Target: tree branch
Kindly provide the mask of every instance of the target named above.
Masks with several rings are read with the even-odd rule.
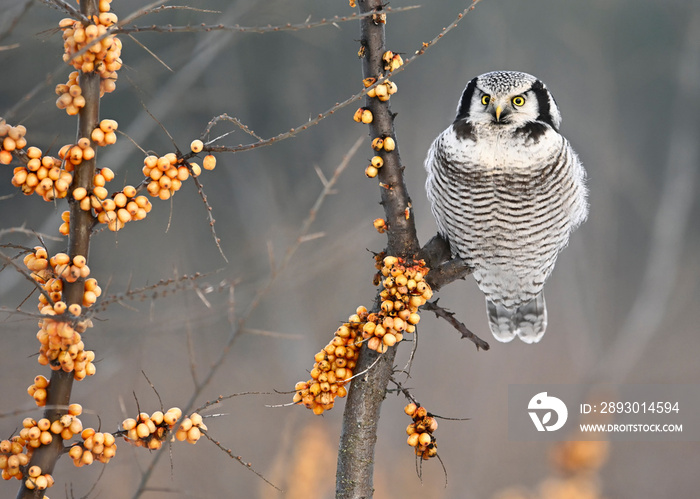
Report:
[[[81,73],[79,81],[86,104],[79,112],[77,138],[89,137],[99,120],[100,92],[100,75],[96,73]],[[71,198],[70,205],[70,231],[68,245],[68,253],[71,259],[78,254],[88,257],[93,218],[91,212],[82,210],[79,203]],[[47,408],[44,413],[44,418],[53,421],[66,414],[70,399],[74,377],[72,372],[65,372],[60,369],[52,371],[46,402]],[[63,443],[61,438],[54,438],[50,445],[43,445],[36,449],[28,466],[40,466],[42,473],[52,473],[56,462],[63,452]],[[74,176],[70,190],[81,186],[91,192],[95,171],[97,154],[93,159],[84,161],[75,168]],[[83,304],[84,279],[79,279],[72,283],[64,282],[64,301],[68,304]],[[83,18],[98,14],[98,0],[82,1],[80,7]],[[45,490],[29,490],[23,483],[18,492],[17,498],[43,498]]]
[[[380,410],[393,369],[396,347],[389,348],[384,354],[377,354],[364,345],[361,350],[356,371],[361,372],[369,368],[377,359],[377,355],[383,356],[366,374],[352,381],[344,413],[336,480],[336,498],[371,497],[373,492],[373,476],[374,454]],[[382,151],[383,165],[378,174],[381,200],[389,227],[387,253],[396,256],[413,256],[420,250],[410,200],[403,177],[403,170],[398,147],[391,151]],[[384,23],[371,16],[361,19],[361,44],[364,49],[363,66],[363,78],[381,78],[384,74],[384,64],[382,57],[386,50]],[[379,137],[395,137],[392,114],[389,102],[367,97],[365,107],[372,112],[373,120],[370,124],[370,135],[372,139]],[[382,11],[382,0],[359,0],[360,12]]]
[[[380,411],[393,370],[396,347],[391,347],[383,354],[378,354],[363,345],[356,368],[357,372],[368,372],[352,381],[344,413],[337,467],[336,486],[336,498],[370,498],[373,494],[373,478],[374,450],[377,437],[376,433]],[[430,263],[427,281],[437,288],[454,280],[468,275],[471,271],[462,260],[448,260],[450,256],[449,245],[441,237],[436,237],[421,251],[417,236],[411,202],[403,177],[403,169],[393,124],[394,116],[387,101],[366,97],[365,108],[371,111],[370,135],[372,139],[391,137],[397,145],[393,151],[382,150],[378,154],[383,158],[383,166],[379,169],[378,178],[380,187],[381,203],[384,208],[387,226],[388,245],[386,251],[388,255],[403,257],[425,256]],[[361,15],[373,11],[373,16],[365,17],[360,21],[363,78],[374,78],[381,81],[385,74],[383,56],[386,51],[385,30],[386,17],[382,0],[358,0]],[[476,0],[464,10],[450,26],[420,49],[407,63],[421,55],[447,32],[455,27],[464,16],[480,0]],[[375,303],[375,311],[379,306],[379,297]],[[405,68],[406,63],[393,74]],[[488,348],[484,341],[481,348]]]

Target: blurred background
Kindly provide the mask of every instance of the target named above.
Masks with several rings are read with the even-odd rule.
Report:
[[[591,217],[573,236],[546,288],[550,322],[544,340],[536,346],[497,343],[489,336],[483,297],[471,278],[451,284],[437,295],[470,329],[491,343],[491,351],[478,351],[447,324],[424,312],[410,378],[403,382],[423,405],[438,415],[470,420],[441,422],[436,438],[449,483],[436,459],[423,463],[421,482],[412,450],[405,444],[404,398],[390,395],[382,408],[374,476],[377,498],[598,498],[697,498],[700,443],[617,442],[597,447],[582,486],[560,471],[562,450],[545,443],[507,440],[507,385],[519,383],[699,383],[700,251],[698,184],[700,125],[700,3],[690,0],[593,0],[588,2],[484,0],[449,34],[394,79],[400,91],[392,99],[397,138],[422,243],[437,232],[424,193],[423,161],[432,140],[452,122],[460,94],[470,78],[494,69],[520,70],[539,76],[553,92],[563,115],[562,129],[589,171]],[[205,302],[191,290],[110,306],[85,336],[86,345],[97,352],[97,375],[74,386],[74,400],[85,407],[84,425],[111,430],[138,409],[153,412],[161,407],[141,371],[153,382],[166,408],[184,405],[194,391],[191,364],[201,380],[231,334],[231,311],[238,320],[270,278],[270,252],[279,265],[322,189],[315,166],[329,177],[356,140],[368,131],[351,120],[357,105],[350,105],[294,138],[239,154],[219,154],[217,169],[201,176],[228,264],[222,259],[209,231],[207,211],[190,180],[171,201],[156,201],[149,217],[116,233],[102,232],[93,237],[89,264],[107,296],[194,272],[209,273],[200,281],[227,288],[207,294]],[[271,33],[140,33],[124,37],[117,91],[102,99],[101,112],[144,149],[161,154],[174,150],[171,141],[144,107],[164,125],[182,151],[203,132],[210,118],[227,112],[265,139],[299,125],[360,90],[359,23],[353,21],[309,29]],[[354,157],[310,228],[326,236],[303,244],[248,319],[225,362],[197,402],[239,392],[288,390],[307,377],[315,354],[359,304],[370,305],[374,295],[372,253],[382,251],[386,239],[372,228],[372,220],[383,215],[376,183],[362,174],[372,153],[368,140]],[[172,458],[159,461],[145,497],[325,498],[334,496],[335,464],[344,401],[320,418],[299,407],[269,408],[292,400],[289,394],[235,396],[212,410],[226,415],[206,421],[212,435],[286,492],[278,492],[207,442],[173,445]],[[28,143],[51,151],[74,141],[76,120],[55,108],[54,85],[65,82],[71,70],[61,62],[62,41],[55,29],[63,14],[36,1],[2,0],[0,7],[0,116],[26,126]],[[352,14],[347,2],[203,0],[192,6],[217,12],[175,10],[138,19],[140,25],[222,24],[248,26],[279,25]],[[36,363],[36,320],[6,315],[1,324],[2,414],[26,409],[20,417],[41,415],[24,391],[35,375],[49,372]],[[130,498],[153,456],[123,444],[101,477],[101,464],[78,470],[66,459],[58,463],[53,497],[83,496],[97,482],[92,496]],[[450,23],[467,3],[434,0],[417,9],[388,15],[387,47],[408,57]],[[36,196],[24,197],[11,186],[12,167],[0,168],[0,230],[21,226],[57,237],[65,201],[47,205]],[[116,145],[99,151],[99,164],[117,172],[110,191],[140,181],[143,153],[121,134]],[[0,275],[0,306],[35,311],[30,284],[7,268]],[[233,132],[218,143],[231,146],[255,140],[231,124],[217,127],[211,136]],[[147,4],[142,0],[114,0],[111,8],[121,19]],[[5,233],[0,244],[37,245],[36,237]],[[15,415],[0,418],[0,434],[7,439],[19,424]],[[396,365],[405,366],[412,344],[401,344]],[[1,483],[3,497],[13,497],[17,483]],[[63,241],[46,240],[52,253],[66,249]],[[234,285],[234,310],[227,285]],[[415,4],[401,0],[393,8]]]

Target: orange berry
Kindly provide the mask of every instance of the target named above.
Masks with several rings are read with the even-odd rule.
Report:
[[[32,146],[27,149],[27,156],[31,159],[38,159],[41,157],[42,153],[41,149],[40,149],[36,147]]]
[[[104,143],[105,133],[101,128],[96,128],[92,131],[91,136],[92,140],[96,143],[100,144]]]
[[[12,161],[12,154],[8,151],[4,149],[0,150],[0,163],[7,165],[11,163]]]
[[[208,155],[204,158],[203,163],[203,165],[204,169],[208,170],[212,170],[215,168],[216,164],[216,158],[212,155]]]
[[[107,189],[101,186],[97,186],[93,188],[93,193],[99,200],[103,200],[107,198],[108,194],[108,193]]]
[[[128,199],[125,193],[123,192],[119,192],[114,195],[114,201],[117,207],[122,208],[126,206]]]
[[[197,139],[197,140],[192,141],[191,146],[191,151],[195,153],[195,154],[201,152],[203,149],[203,145],[204,145],[202,141]]]
[[[99,126],[102,131],[106,134],[110,132],[112,132],[117,129],[117,125],[116,121],[107,119],[103,119],[100,123]]]

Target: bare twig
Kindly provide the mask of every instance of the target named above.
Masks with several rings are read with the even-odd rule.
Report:
[[[354,13],[349,16],[335,16],[331,18],[326,18],[316,21],[306,21],[302,23],[288,23],[283,25],[246,27],[238,25],[228,26],[222,24],[210,25],[205,24],[176,26],[169,25],[159,26],[155,25],[143,26],[126,26],[122,24],[113,31],[117,33],[129,33],[148,32],[175,33],[205,32],[218,31],[229,31],[243,33],[256,33],[260,34],[272,32],[289,31],[295,31],[314,28],[324,26],[332,26],[338,23],[357,20],[363,17],[371,15],[371,13],[366,13],[360,14]],[[392,13],[397,13],[419,8],[418,4],[413,6],[399,7],[395,8],[387,7],[385,10]],[[164,6],[159,8],[150,10],[148,14],[176,8],[175,6]],[[125,22],[131,22],[130,19]]]
[[[454,312],[451,312],[438,304],[438,300],[437,299],[431,302],[427,302],[423,307],[425,309],[434,312],[436,316],[445,320],[455,328],[462,336],[462,338],[466,338],[473,342],[477,349],[489,350],[490,348],[489,344],[485,341],[481,339],[472,332],[461,322],[455,318]]]
[[[204,193],[203,186],[197,176],[191,175],[201,199],[205,206],[209,223],[211,235],[220,254],[227,264],[228,260],[224,253],[220,243],[220,239],[217,235],[215,228],[215,220],[213,216],[213,208],[209,205],[206,194]],[[186,163],[187,167],[191,174],[193,173],[190,163]]]
[[[282,489],[281,489],[271,482],[263,475],[252,467],[252,464],[244,461],[242,457],[234,454],[232,450],[224,447],[220,442],[210,437],[207,431],[200,429],[201,434],[202,434],[210,441],[225,453],[231,458],[235,460],[240,464],[255,474],[264,481],[271,486],[282,493]]]
[[[4,261],[8,265],[12,266],[18,272],[36,288],[48,301],[48,303],[53,303],[47,291],[45,291],[41,285],[31,277],[31,273],[29,272],[14,261],[15,260],[2,252],[0,252],[0,260]]]

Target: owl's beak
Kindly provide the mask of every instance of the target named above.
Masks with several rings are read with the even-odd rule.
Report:
[[[507,104],[508,103],[494,103],[495,107],[491,107],[491,111],[495,119],[495,122],[500,124],[509,122],[509,118],[508,118],[511,113],[511,111]]]

